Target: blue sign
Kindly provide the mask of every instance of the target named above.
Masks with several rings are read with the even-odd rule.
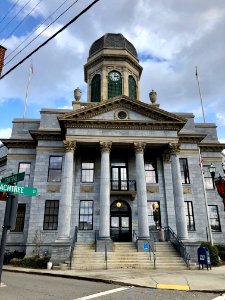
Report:
[[[144,243],[143,245],[143,249],[146,251],[150,250],[149,249],[149,244],[148,243]]]

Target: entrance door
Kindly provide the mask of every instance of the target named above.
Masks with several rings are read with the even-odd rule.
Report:
[[[132,240],[131,218],[131,212],[130,207],[126,202],[122,201],[115,201],[111,206],[110,228],[110,234],[113,241],[122,242],[127,242]]]

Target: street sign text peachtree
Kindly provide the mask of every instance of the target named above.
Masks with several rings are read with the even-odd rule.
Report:
[[[22,186],[18,186],[8,185],[1,182],[0,183],[0,191],[5,192],[11,192],[15,194],[19,194],[31,196],[36,196],[37,194],[37,188],[26,187]]]

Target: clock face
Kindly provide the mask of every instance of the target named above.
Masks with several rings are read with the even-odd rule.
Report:
[[[120,74],[117,72],[114,71],[110,73],[109,76],[112,81],[116,81],[120,80]]]

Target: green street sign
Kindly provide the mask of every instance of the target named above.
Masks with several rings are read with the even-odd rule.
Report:
[[[1,181],[1,182],[6,184],[13,183],[21,181],[23,181],[25,176],[25,172],[21,172],[21,173],[14,174],[10,176],[2,178]]]
[[[30,196],[36,196],[37,194],[37,188],[26,187],[22,186],[18,186],[8,185],[1,182],[0,183],[0,191],[3,192],[11,192],[15,194],[18,194]]]

